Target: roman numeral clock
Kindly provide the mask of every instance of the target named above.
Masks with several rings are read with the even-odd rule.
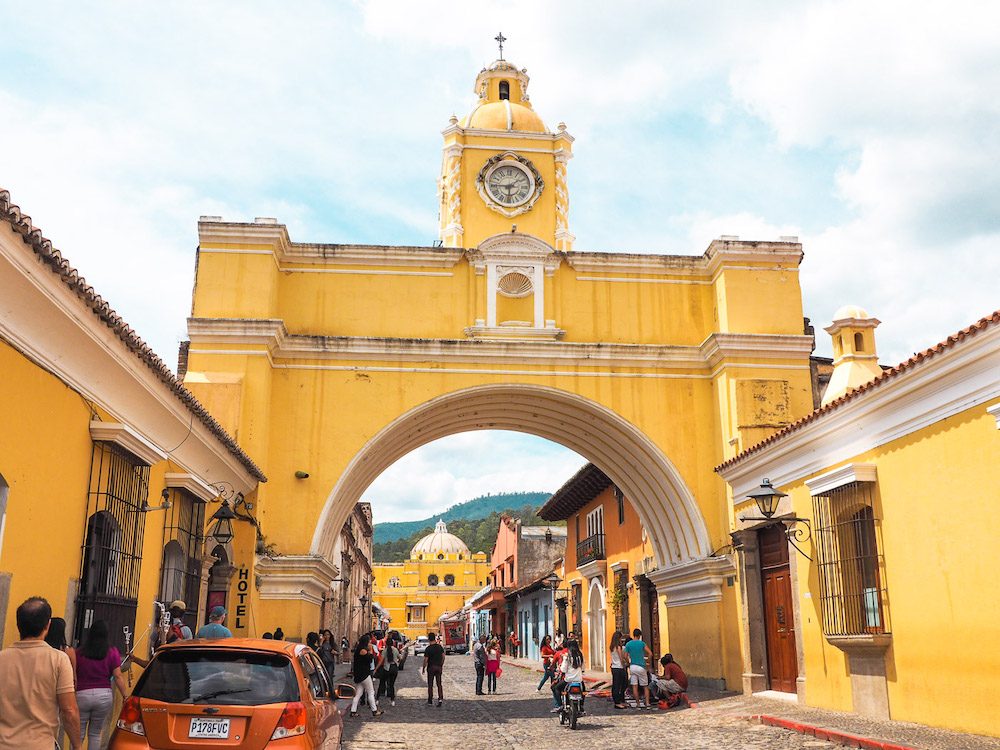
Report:
[[[508,151],[497,155],[489,159],[479,172],[476,179],[477,188],[480,196],[491,209],[508,217],[513,217],[528,211],[533,207],[543,191],[544,182],[538,171],[530,161],[512,151]]]

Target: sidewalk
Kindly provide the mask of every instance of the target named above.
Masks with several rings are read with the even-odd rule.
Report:
[[[793,731],[852,747],[867,748],[871,750],[1000,750],[1000,738],[965,733],[905,722],[880,719],[844,712],[801,706],[795,701],[714,691],[703,688],[692,688],[687,693],[693,709],[709,711],[745,718],[749,721],[783,727]],[[502,657],[502,663],[542,673],[540,662]],[[610,673],[588,671],[585,680],[593,687],[602,682],[610,683]]]

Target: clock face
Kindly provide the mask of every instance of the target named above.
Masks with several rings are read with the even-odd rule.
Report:
[[[525,170],[511,162],[503,162],[492,170],[487,177],[486,184],[490,197],[499,204],[509,207],[518,206],[526,202],[532,195],[534,191],[533,181]]]

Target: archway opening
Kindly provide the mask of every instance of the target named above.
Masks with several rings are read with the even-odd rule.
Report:
[[[379,431],[352,459],[328,497],[311,544],[311,553],[331,559],[339,531],[363,493],[381,473],[403,456],[421,446],[445,436],[477,430],[507,430],[535,435],[569,448],[596,465],[631,499],[650,538],[660,566],[708,556],[711,550],[709,533],[694,497],[671,462],[647,435],[610,409],[580,395],[543,386],[516,384],[477,386],[437,397],[407,412]]]

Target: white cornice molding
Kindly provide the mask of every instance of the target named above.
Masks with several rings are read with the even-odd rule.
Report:
[[[758,486],[762,477],[768,476],[776,488],[793,484],[950,417],[993,401],[1000,397],[1000,326],[991,326],[924,361],[910,366],[905,371],[822,414],[771,444],[720,470],[720,475],[732,488],[733,498],[741,498]]]
[[[189,473],[167,473],[163,476],[166,488],[177,488],[185,490],[201,500],[209,502],[219,497],[219,493],[208,484],[194,475]]]
[[[463,248],[407,246],[347,245],[294,243],[278,258],[282,262],[322,263],[326,265],[356,265],[426,267],[450,268],[456,265],[464,253]]]
[[[713,369],[724,359],[735,358],[794,359],[801,360],[810,356],[813,350],[813,337],[804,335],[754,334],[716,332],[707,337],[699,347],[702,359]]]
[[[331,562],[320,556],[308,555],[295,555],[272,557],[257,555],[256,560],[256,567],[261,579],[259,594],[262,600],[277,600],[306,601],[321,606],[324,597],[330,589],[330,581],[338,577],[340,569]]]
[[[127,425],[94,420],[90,422],[90,436],[96,442],[106,442],[116,444],[134,455],[147,465],[151,466],[167,458],[167,454]]]
[[[726,577],[735,573],[736,568],[730,556],[693,559],[647,572],[646,576],[656,587],[658,595],[665,595],[667,608],[720,601],[722,597],[721,589]]]
[[[623,569],[628,569],[629,565],[629,560],[619,560],[619,561],[609,564],[609,568],[614,572],[618,572]]]
[[[292,336],[281,319],[218,319],[188,318],[188,333],[193,345],[218,344],[266,347],[271,358],[401,362],[440,361],[470,363],[511,358],[523,363],[537,365],[574,365],[582,367],[674,368],[703,370],[713,368],[724,359],[802,359],[809,356],[813,340],[809,336],[713,333],[698,346],[569,342],[558,341],[566,332],[553,326],[543,328],[471,326],[465,329],[466,336],[477,336],[474,340],[451,339],[414,339],[350,337]]]
[[[584,252],[571,251],[565,255],[568,264],[575,270],[582,273],[595,272],[609,273],[654,274],[660,275],[669,274],[706,275],[704,256],[689,256]]]
[[[805,483],[810,491],[811,496],[821,495],[855,482],[877,482],[877,472],[876,465],[871,463],[852,463],[810,479]]]
[[[1000,429],[1000,403],[995,405],[987,408],[987,412],[996,419],[997,428]]]
[[[578,572],[583,575],[585,579],[589,582],[596,578],[606,578],[607,568],[607,561],[602,559],[588,562],[577,566]]]
[[[705,254],[707,272],[712,273],[725,264],[753,262],[779,264],[797,268],[803,259],[802,244],[797,242],[760,242],[716,239],[711,243]]]
[[[224,244],[250,244],[270,247],[272,252],[279,256],[286,253],[291,244],[286,226],[278,223],[267,223],[227,222],[203,217],[198,221],[199,245],[207,243]]]

